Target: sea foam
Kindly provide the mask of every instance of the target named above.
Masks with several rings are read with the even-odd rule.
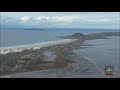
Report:
[[[13,52],[21,52],[25,50],[31,50],[29,49],[35,50],[39,49],[43,47],[52,46],[60,44],[65,44],[70,43],[76,41],[76,39],[61,39],[63,40],[52,41],[48,42],[44,42],[38,43],[27,45],[14,46],[8,47],[1,47],[0,50],[0,54],[7,54]]]

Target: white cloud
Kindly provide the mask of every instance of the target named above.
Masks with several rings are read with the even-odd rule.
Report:
[[[30,17],[28,16],[24,16],[21,18],[19,19],[23,22],[26,22],[30,20]]]
[[[78,19],[78,16],[50,16],[52,17],[48,16],[36,16],[38,17],[34,17],[30,20],[32,21],[33,19],[34,22],[41,23],[53,23],[51,24],[56,23],[71,23]]]
[[[39,17],[34,17],[33,20],[38,23],[41,22],[46,22],[50,20],[50,17],[48,16],[37,16]]]
[[[101,19],[100,21],[105,22],[109,22],[113,20],[111,19]]]
[[[85,23],[94,24],[112,24],[113,22],[113,20],[109,18],[93,18],[85,20],[87,22]]]
[[[81,23],[86,24],[84,23],[89,24],[110,24],[114,22],[115,21],[114,18],[112,18],[108,17],[108,19],[106,16],[106,18],[102,16],[97,16],[91,15],[93,16],[89,15],[72,15],[58,16],[45,16],[41,15],[43,16],[38,16],[34,17],[24,16],[21,18],[20,19],[22,22],[27,23],[28,23],[28,21],[32,23],[36,23],[51,24],[59,24],[63,23],[64,24],[76,23],[80,23],[83,24]]]
[[[33,23],[33,25],[37,24],[38,26],[38,24],[51,25],[70,25],[68,26],[73,25],[80,25],[84,24],[84,25],[86,24],[101,25],[105,24],[103,25],[110,24],[114,24],[118,22],[119,21],[115,19],[117,18],[113,18],[109,16],[107,17],[99,15],[95,16],[97,15],[70,15],[54,16],[48,16],[43,15],[39,16],[25,16],[14,19],[13,16],[11,19],[10,17],[8,18],[2,19],[2,22],[6,23],[10,22],[9,23],[15,22],[16,21],[17,23],[21,23],[21,22],[25,24],[25,23],[28,24],[32,25]]]
[[[53,21],[54,20],[57,22],[62,22],[71,23],[80,18],[78,17],[80,16],[61,16],[57,17],[53,17]]]
[[[115,22],[113,21],[117,21],[113,19],[115,18],[109,18],[111,17],[106,18],[108,17],[104,17],[98,16],[100,17],[96,16],[84,15],[73,15],[71,16],[62,16],[52,17],[52,18],[51,22],[62,23],[69,23],[67,24],[72,23],[81,23],[94,24],[109,24]]]
[[[8,13],[3,13],[1,14],[1,18],[0,23],[3,24],[9,25],[10,24],[14,24],[14,25],[18,24],[22,26],[27,26],[25,25],[29,26],[48,27],[77,27],[90,27],[88,26],[92,27],[96,26],[97,27],[103,27],[101,26],[108,27],[118,27],[119,25],[119,15],[120,13],[111,13],[113,12],[105,13],[106,12],[101,13],[91,12],[93,13],[86,12],[82,12],[84,13],[80,12],[76,13],[70,12],[59,12],[61,13],[55,12],[51,12],[53,13],[47,12],[48,13],[44,12],[41,13],[37,12],[39,13],[25,12],[27,13],[23,12],[18,13],[12,12],[13,13],[6,12]]]

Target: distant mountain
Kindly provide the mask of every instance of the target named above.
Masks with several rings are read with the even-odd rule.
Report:
[[[85,35],[81,33],[76,33],[72,35],[62,36],[60,38],[75,39],[83,40],[87,40],[100,39],[108,39],[107,35],[108,36],[120,36],[120,32],[104,32],[100,33],[93,33],[86,35]]]
[[[76,33],[72,35],[65,36],[59,37],[62,38],[66,38],[77,39],[84,38],[85,35],[81,33]]]

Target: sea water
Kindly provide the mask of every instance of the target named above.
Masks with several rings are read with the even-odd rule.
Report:
[[[101,32],[118,31],[118,29],[105,29],[107,30],[101,29],[75,29],[77,28],[69,29],[61,28],[63,29],[58,28],[60,29],[56,28],[46,28],[48,29],[38,30],[32,30],[16,29],[0,29],[0,46],[3,47],[17,46],[21,45],[25,45],[37,43],[52,41],[60,40],[61,38],[58,37],[61,36],[71,35],[75,33],[79,33],[80,32],[86,34],[94,32]]]
[[[95,46],[87,48],[80,49],[74,50],[74,52],[80,55],[81,55],[91,61],[95,62],[98,67],[99,67],[101,71],[104,71],[105,67],[110,65],[114,67],[116,71],[120,71],[120,37],[118,36],[117,36],[108,37],[111,39],[101,39],[91,40],[87,40],[83,43],[88,44],[90,44],[95,45]]]

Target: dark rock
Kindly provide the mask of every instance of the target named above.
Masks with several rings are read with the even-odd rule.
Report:
[[[94,33],[86,35],[85,38],[87,40],[100,39],[108,39],[107,35],[108,36],[120,36],[120,32],[103,32],[101,33]]]
[[[86,35],[85,35],[81,33],[76,33],[72,35],[65,36],[59,37],[62,38],[73,39],[77,39],[81,41],[86,40],[100,39],[108,39],[107,35],[108,36],[120,36],[120,32],[104,32],[100,33],[94,33]]]
[[[84,39],[84,37],[85,35],[81,33],[76,33],[72,35],[64,36],[63,36],[59,38],[63,38],[76,39]]]
[[[101,34],[108,36],[120,36],[120,32],[102,32]]]

